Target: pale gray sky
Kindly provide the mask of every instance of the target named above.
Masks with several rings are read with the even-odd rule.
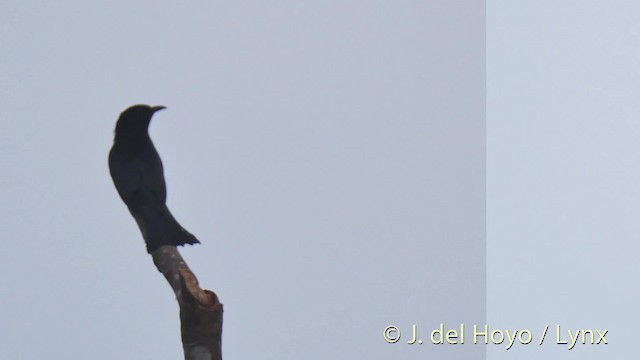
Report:
[[[487,216],[487,318],[495,327],[528,328],[539,337],[546,324],[561,325],[561,330],[592,329],[609,329],[607,346],[579,346],[569,351],[566,345],[555,345],[553,335],[542,345],[517,346],[507,352],[502,346],[488,347],[488,359],[580,359],[627,358],[635,352],[635,326],[640,318],[638,311],[640,270],[637,261],[640,206],[640,120],[640,70],[639,3],[622,1],[489,1],[487,9]]]
[[[627,2],[534,2],[489,1],[486,10],[486,72],[485,67],[485,2],[444,0],[429,2],[354,1],[194,2],[187,4],[151,1],[96,3],[66,1],[61,3],[4,1],[0,6],[0,187],[3,242],[0,353],[2,358],[181,359],[178,309],[170,289],[151,262],[137,228],[110,181],[106,161],[118,112],[135,103],[163,104],[169,108],[154,118],[150,132],[165,164],[169,204],[175,216],[204,243],[182,251],[203,285],[217,292],[225,306],[223,350],[226,359],[482,359],[527,359],[620,358],[632,352],[633,325],[638,318],[636,215],[639,211],[638,122],[635,94],[638,89],[638,7]],[[499,327],[531,329],[535,336],[546,322],[574,328],[608,328],[610,345],[566,350],[558,345],[502,347],[467,344],[463,346],[405,345],[411,323],[425,331],[440,324],[485,323]],[[403,339],[393,346],[384,342],[381,331],[391,323],[403,328]]]

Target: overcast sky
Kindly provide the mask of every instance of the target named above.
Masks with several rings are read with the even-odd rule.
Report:
[[[226,359],[482,359],[525,359],[622,358],[630,353],[638,315],[637,216],[640,212],[638,142],[638,24],[639,6],[627,2],[563,1],[493,1],[482,1],[431,1],[193,2],[186,4],[151,1],[96,3],[69,1],[59,3],[5,1],[0,4],[0,226],[3,234],[0,354],[2,358],[178,359],[182,356],[177,305],[168,285],[152,264],[136,225],[111,184],[106,161],[117,115],[129,105],[143,103],[169,107],[155,116],[149,131],[165,165],[169,206],[179,222],[202,241],[202,245],[180,249],[205,288],[215,291],[224,304],[223,354]],[[545,325],[609,330],[607,346],[517,345],[507,351],[500,345],[406,345],[412,323],[425,332],[442,323],[531,330],[535,338]],[[381,333],[390,324],[403,329],[399,343],[386,344]]]
[[[490,323],[511,328],[528,327],[539,336],[546,325],[561,325],[562,330],[590,329],[609,330],[607,346],[579,346],[569,352],[566,345],[523,346],[508,352],[498,347],[489,347],[488,359],[592,359],[628,357],[635,342],[634,326],[640,318],[637,306],[639,299],[638,235],[640,208],[640,128],[638,95],[640,91],[640,29],[637,20],[640,4],[622,1],[537,1],[533,2],[489,1],[487,8],[487,240],[487,316]]]

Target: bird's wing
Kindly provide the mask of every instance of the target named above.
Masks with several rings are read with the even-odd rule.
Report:
[[[135,205],[140,206],[147,205],[164,204],[166,200],[166,189],[163,171],[162,163],[155,149],[136,156],[132,159],[128,153],[114,147],[109,154],[109,166],[111,175],[116,188],[123,201],[129,206]]]
[[[109,169],[115,186],[120,196],[125,203],[128,205],[140,185],[140,177],[135,170],[135,167],[125,153],[115,146],[111,150],[109,156]]]

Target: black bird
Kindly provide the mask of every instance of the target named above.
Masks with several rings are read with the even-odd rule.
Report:
[[[172,215],[166,205],[166,188],[162,162],[149,136],[148,127],[154,113],[166,107],[162,106],[134,105],[122,112],[115,126],[114,144],[109,155],[109,166],[112,179],[120,196],[135,219],[141,231],[149,253],[164,245],[169,245],[173,246],[199,243],[198,239],[182,227]]]

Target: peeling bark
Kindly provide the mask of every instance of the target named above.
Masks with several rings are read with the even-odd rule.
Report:
[[[151,253],[154,263],[159,271],[163,274],[175,293],[180,309],[181,328],[183,348],[186,360],[222,360],[221,347],[222,324],[223,318],[223,307],[214,292],[200,288],[197,279],[178,251],[175,246],[162,246]]]

